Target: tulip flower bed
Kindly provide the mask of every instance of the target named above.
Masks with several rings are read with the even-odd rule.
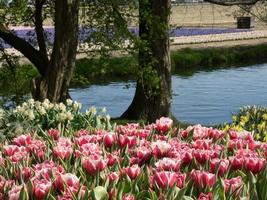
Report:
[[[216,129],[203,127],[199,125],[191,126],[184,130],[173,127],[171,118],[160,118],[156,123],[143,126],[139,124],[133,124],[106,126],[101,126],[101,121],[93,127],[88,124],[81,125],[80,130],[75,130],[70,127],[62,129],[32,129],[31,132],[22,134],[2,143],[1,147],[2,153],[0,157],[0,199],[21,200],[36,199],[40,200],[45,199],[67,200],[90,199],[100,200],[105,199],[124,200],[153,199],[183,200],[197,199],[201,200],[244,199],[267,199],[267,193],[265,189],[267,182],[266,158],[267,154],[267,144],[254,140],[251,133],[245,131],[239,132],[232,130],[225,132]],[[25,120],[44,119],[33,112],[29,114],[24,108],[22,113],[27,114]],[[70,121],[74,120],[71,114],[59,117],[65,125],[68,117]],[[21,109],[30,105],[43,104],[31,102],[19,108]],[[53,110],[51,103],[43,113]],[[59,105],[54,105],[54,109],[58,109]],[[15,116],[20,111],[16,108]],[[61,105],[62,109],[66,112],[65,107]],[[69,109],[74,107],[69,104]]]

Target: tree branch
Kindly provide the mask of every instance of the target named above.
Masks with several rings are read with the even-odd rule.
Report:
[[[39,48],[39,50],[41,54],[42,55],[44,60],[48,63],[49,61],[46,46],[44,35],[43,23],[42,12],[43,6],[45,2],[45,0],[36,0],[35,3],[35,19],[34,21],[36,34],[37,36],[37,40]]]
[[[7,43],[23,54],[27,59],[29,59],[32,64],[36,67],[40,74],[44,75],[45,74],[45,70],[48,63],[42,58],[42,56],[39,51],[38,51],[30,44],[29,43],[10,32],[6,30],[4,30],[0,28],[0,38],[1,38]]]
[[[204,2],[208,2],[214,4],[226,6],[241,5],[253,5],[262,0],[204,0]]]

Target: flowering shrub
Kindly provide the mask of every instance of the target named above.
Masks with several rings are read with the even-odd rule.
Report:
[[[226,132],[211,128],[207,128],[200,125],[190,126],[185,129],[178,129],[174,127],[171,119],[162,117],[156,123],[143,126],[139,124],[130,124],[114,126],[110,129],[103,129],[107,126],[97,127],[80,125],[80,130],[72,129],[71,124],[64,124],[65,129],[59,130],[55,127],[46,129],[37,129],[32,132],[26,132],[2,143],[0,147],[2,151],[0,158],[0,199],[24,200],[33,199],[51,199],[64,200],[93,199],[97,200],[112,199],[136,200],[150,199],[154,200],[159,199],[183,199],[187,200],[194,199],[204,200],[238,199],[267,199],[265,188],[267,181],[266,159],[267,153],[267,143],[258,142],[254,140],[250,132],[230,130]],[[11,115],[26,118],[30,121],[40,118],[36,113],[34,119],[17,108]],[[59,114],[55,114],[54,117],[57,122]],[[37,108],[32,107],[33,113],[37,112]]]
[[[88,128],[98,128],[109,129],[111,128],[110,121],[110,117],[102,111],[96,116],[97,110],[93,107],[84,113],[80,112],[81,108],[81,104],[75,101],[69,100],[66,101],[66,104],[61,103],[57,104],[52,103],[47,100],[43,102],[34,101],[33,99],[29,99],[28,101],[19,106],[12,110],[7,111],[0,109],[0,140],[4,137],[10,137],[21,134],[25,132],[31,132],[39,130],[47,130],[51,128],[56,128],[63,132],[66,130],[69,132],[77,130],[81,127]]]
[[[229,130],[232,129],[240,131],[242,130],[246,130],[252,132],[255,139],[258,140],[262,141],[267,142],[267,109],[263,107],[250,106],[246,106],[248,107],[241,108],[238,114],[232,116],[233,123],[225,126],[225,130]]]

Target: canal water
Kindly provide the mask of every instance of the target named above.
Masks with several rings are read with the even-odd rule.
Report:
[[[240,107],[248,105],[252,105],[267,106],[267,64],[246,67],[225,69],[210,71],[199,71],[190,76],[173,75],[172,80],[173,99],[172,102],[172,111],[175,117],[181,121],[192,123],[199,123],[207,125],[217,124],[227,122],[231,122],[231,115],[239,110]],[[131,102],[134,95],[135,87],[135,82],[113,82],[106,85],[93,85],[87,88],[79,89],[72,89],[71,94],[72,98],[82,103],[84,108],[85,109],[91,106],[94,106],[98,108],[106,107],[109,114],[113,117],[117,117],[125,111]]]

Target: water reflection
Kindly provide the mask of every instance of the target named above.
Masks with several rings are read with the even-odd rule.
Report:
[[[258,105],[267,106],[267,82],[266,78],[267,74],[267,64],[250,67],[235,68],[227,69],[223,69],[212,71],[198,71],[191,76],[175,75],[172,77],[173,85],[173,94],[172,113],[180,120],[192,123],[213,124],[228,122],[231,120],[231,114],[236,111],[241,107],[247,105]],[[94,85],[88,88],[82,89],[77,89],[70,91],[73,98],[83,103],[86,108],[93,105],[99,108],[102,107],[106,107],[112,116],[119,116],[127,107],[131,102],[135,91],[133,82],[129,82],[126,84],[131,84],[129,88],[125,88],[126,83],[123,82],[113,82],[107,85]]]
[[[190,71],[180,69],[172,78],[172,87],[173,93],[172,112],[179,120],[192,123],[211,124],[216,124],[226,122],[230,122],[232,113],[237,112],[240,107],[248,105],[256,105],[267,106],[267,64],[262,64],[253,66],[225,69],[207,70],[195,69]],[[120,116],[127,108],[131,102],[133,98],[135,90],[135,81],[115,81],[113,82],[103,83],[100,85],[91,85],[90,87],[81,89],[71,89],[70,92],[73,99],[83,103],[85,109],[91,106],[95,106],[98,108],[106,107],[110,115],[114,117]],[[4,98],[0,96],[0,103],[6,99],[11,99],[16,98],[13,94]],[[24,94],[23,98],[30,97]],[[9,100],[8,103],[13,102]]]

